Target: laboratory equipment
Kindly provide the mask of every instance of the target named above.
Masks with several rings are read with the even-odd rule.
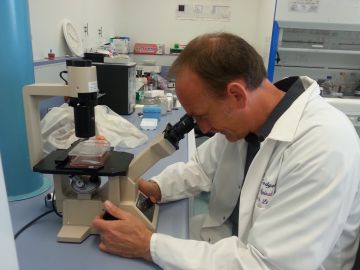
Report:
[[[165,52],[165,44],[146,43],[135,43],[134,48],[134,53],[137,54],[164,54]]]
[[[121,115],[127,115],[133,113],[135,108],[136,96],[136,72],[135,70],[136,64],[133,62],[121,64],[119,63],[92,63],[96,66],[98,82],[99,91],[104,94],[106,94],[99,99],[99,104],[105,105],[109,106],[112,110]]]
[[[56,200],[56,211],[61,212],[63,216],[63,224],[57,236],[59,242],[81,242],[90,234],[98,233],[91,225],[92,221],[96,215],[103,213],[103,202],[108,199],[124,210],[129,212],[138,217],[150,230],[154,231],[157,225],[159,209],[158,205],[154,204],[139,191],[137,180],[154,164],[160,159],[169,155],[178,149],[178,142],[195,126],[192,118],[186,115],[175,125],[168,124],[164,132],[159,134],[147,148],[133,159],[133,154],[124,152],[101,150],[108,155],[102,167],[94,166],[71,166],[69,153],[82,141],[77,141],[68,149],[58,149],[43,158],[40,132],[39,101],[49,96],[59,95],[70,96],[82,95],[88,93],[96,93],[96,66],[84,67],[76,67],[68,66],[69,85],[36,84],[25,86],[23,91],[31,164],[35,172],[45,173],[53,175]],[[75,130],[77,125],[82,124],[82,121],[75,121]],[[87,118],[89,114],[81,114],[82,118]],[[107,176],[106,180],[102,182],[101,176]],[[84,122],[91,125],[89,121]]]
[[[81,141],[74,147],[70,150],[68,154],[70,162],[70,167],[89,168],[87,167],[96,168],[100,168],[104,166],[107,159],[108,159],[111,148],[110,143],[106,139],[90,138],[89,140]]]
[[[129,53],[130,42],[130,38],[128,37],[123,37],[119,36],[121,37],[115,37],[111,38],[111,44],[113,48],[115,53],[120,54],[125,54]]]
[[[42,143],[40,134],[40,118],[39,105],[42,100],[55,96],[63,96],[70,97],[74,110],[75,133],[78,138],[88,138],[95,135],[95,119],[94,108],[97,104],[97,97],[98,91],[96,73],[96,68],[91,65],[91,61],[87,60],[66,60],[68,79],[68,84],[64,85],[58,84],[32,84],[24,87],[23,92],[24,105],[30,160],[32,166],[42,158]]]
[[[158,124],[158,119],[154,118],[142,118],[140,125],[140,128],[143,130],[155,130],[157,128]]]
[[[153,90],[149,91],[145,91],[144,93],[144,97],[141,103],[146,106],[156,106],[160,108],[161,110],[161,115],[166,115],[168,107],[168,100],[166,96],[165,95],[163,90]]]
[[[160,120],[161,114],[161,108],[159,106],[153,105],[144,105],[143,110],[143,119],[146,118],[150,118]]]
[[[322,84],[319,84],[322,89],[322,96],[336,96],[337,91],[335,91],[335,87],[334,83],[332,79],[332,76],[327,76],[325,80]]]

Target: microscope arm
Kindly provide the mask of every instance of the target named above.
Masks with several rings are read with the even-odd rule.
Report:
[[[135,183],[137,182],[138,178],[142,176],[144,173],[161,159],[165,157],[169,156],[177,150],[168,140],[164,138],[164,134],[160,133],[154,140],[152,144],[145,149],[138,155],[133,159],[129,166],[128,177]]]
[[[194,128],[195,123],[192,117],[185,114],[176,124],[172,125],[169,123],[163,132],[158,135],[153,141],[150,146],[141,153],[131,162],[129,166],[128,176],[135,184],[139,177],[140,177],[151,167],[161,159],[170,155],[176,151],[179,147],[179,141],[184,138],[187,133]]]
[[[41,133],[39,136],[40,126],[40,103],[41,101],[54,96],[70,96],[70,91],[69,87],[65,85],[47,84],[32,84],[24,87],[23,92],[23,96],[25,115],[29,151],[30,161],[32,167],[38,162],[40,161],[43,156],[42,146],[42,142]]]
[[[41,83],[43,84],[36,84],[26,85],[23,89],[23,96],[25,117],[27,132],[30,161],[32,167],[41,160],[43,156],[42,148],[42,140],[40,132],[40,118],[39,107],[41,101],[48,98],[56,96],[62,96],[77,97],[85,95],[92,95],[98,92],[96,72],[96,67],[91,65],[91,61],[87,60],[72,60],[68,59],[66,63],[68,75],[68,85]],[[75,134],[76,132],[76,125],[75,123]],[[95,126],[95,119],[94,121],[93,120]],[[75,113],[74,116],[76,118]]]

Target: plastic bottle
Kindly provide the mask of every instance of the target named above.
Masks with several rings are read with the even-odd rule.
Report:
[[[146,76],[147,75],[142,75],[142,79],[144,86],[144,91],[148,91],[148,80]]]
[[[155,90],[158,89],[158,83],[157,74],[154,72],[152,72],[151,75],[153,85],[153,89]]]
[[[348,90],[347,83],[347,74],[345,72],[341,72],[339,73],[340,77],[339,75],[338,85],[337,89],[339,94],[350,94]]]
[[[322,86],[323,90],[323,96],[332,96],[335,91],[334,91],[335,86],[333,80],[332,81],[332,76],[328,75],[326,78],[326,79],[321,86]]]
[[[147,80],[148,90],[153,90],[154,89],[153,84],[153,80],[150,74],[147,75]]]
[[[54,60],[55,58],[55,52],[54,54],[51,48],[48,54],[48,59],[50,60]]]

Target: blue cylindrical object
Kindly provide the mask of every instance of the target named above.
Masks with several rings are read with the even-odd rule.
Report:
[[[29,84],[34,83],[34,72],[30,29],[28,4],[27,0],[2,0],[0,3],[0,20],[2,29],[1,33],[0,52],[1,57],[0,76],[0,91],[1,95],[0,116],[1,137],[0,144],[0,148],[3,164],[7,192],[9,200],[15,200],[28,198],[39,194],[49,188],[50,184],[48,179],[37,173],[32,172],[30,164],[27,142],[26,130],[22,92],[23,86]]]

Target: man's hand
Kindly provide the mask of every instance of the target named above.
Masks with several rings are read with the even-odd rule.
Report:
[[[152,262],[150,250],[150,241],[152,234],[141,221],[129,213],[117,207],[109,201],[104,202],[105,210],[118,219],[114,221],[107,221],[98,216],[93,220],[92,225],[99,231],[101,238],[101,242],[99,245],[100,250],[113,254],[131,258],[144,258],[144,259]]]
[[[150,199],[152,203],[156,203],[161,200],[161,191],[157,183],[151,180],[147,181],[143,179],[139,179],[138,184],[139,190],[142,192]]]

